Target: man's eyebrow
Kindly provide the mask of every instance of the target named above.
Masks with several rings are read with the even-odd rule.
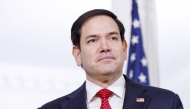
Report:
[[[94,35],[89,35],[84,39],[87,40],[89,38],[94,38],[98,36],[99,35],[92,34]],[[110,32],[106,35],[115,35],[113,34],[118,35],[119,35],[119,33],[115,31],[111,32]]]
[[[96,37],[98,36],[96,35],[88,35],[85,39]]]
[[[111,35],[115,35],[113,34],[118,35],[119,35],[119,33],[114,31],[107,34]]]

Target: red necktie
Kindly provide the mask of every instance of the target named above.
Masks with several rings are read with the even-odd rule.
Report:
[[[102,89],[96,93],[96,96],[100,97],[102,100],[101,106],[100,109],[111,109],[110,105],[109,104],[108,99],[113,93],[113,92],[105,88],[103,89]]]

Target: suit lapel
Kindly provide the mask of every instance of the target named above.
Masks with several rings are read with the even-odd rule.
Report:
[[[86,92],[85,83],[83,83],[83,85],[78,89],[72,93],[68,95],[67,96],[68,100],[64,102],[63,101],[61,105],[62,109],[87,109],[86,100]]]
[[[126,89],[124,102],[123,107],[123,109],[146,109],[151,99],[151,97],[144,94],[146,91],[147,90],[143,87],[145,86],[138,85],[140,84],[135,83],[131,80],[129,79],[125,76],[124,76],[126,80]],[[144,102],[140,102],[136,101],[137,98],[141,98],[144,99]]]

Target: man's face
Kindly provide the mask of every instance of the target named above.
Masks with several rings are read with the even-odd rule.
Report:
[[[103,76],[116,75],[114,76],[120,75],[122,74],[122,70],[124,62],[126,59],[126,53],[127,45],[125,40],[122,44],[119,29],[116,23],[111,17],[103,15],[99,15],[91,18],[86,21],[83,25],[81,30],[81,34],[80,45],[81,49],[80,50],[75,45],[73,48],[73,54],[75,58],[77,65],[80,66],[82,65],[86,73],[87,79],[89,78],[90,79],[94,78],[98,79],[98,77]]]

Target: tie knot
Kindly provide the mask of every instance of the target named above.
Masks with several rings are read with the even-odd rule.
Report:
[[[103,99],[103,98],[107,98],[106,99],[110,97],[113,93],[113,92],[105,88],[103,89],[102,89],[96,93],[96,97],[97,96]]]

